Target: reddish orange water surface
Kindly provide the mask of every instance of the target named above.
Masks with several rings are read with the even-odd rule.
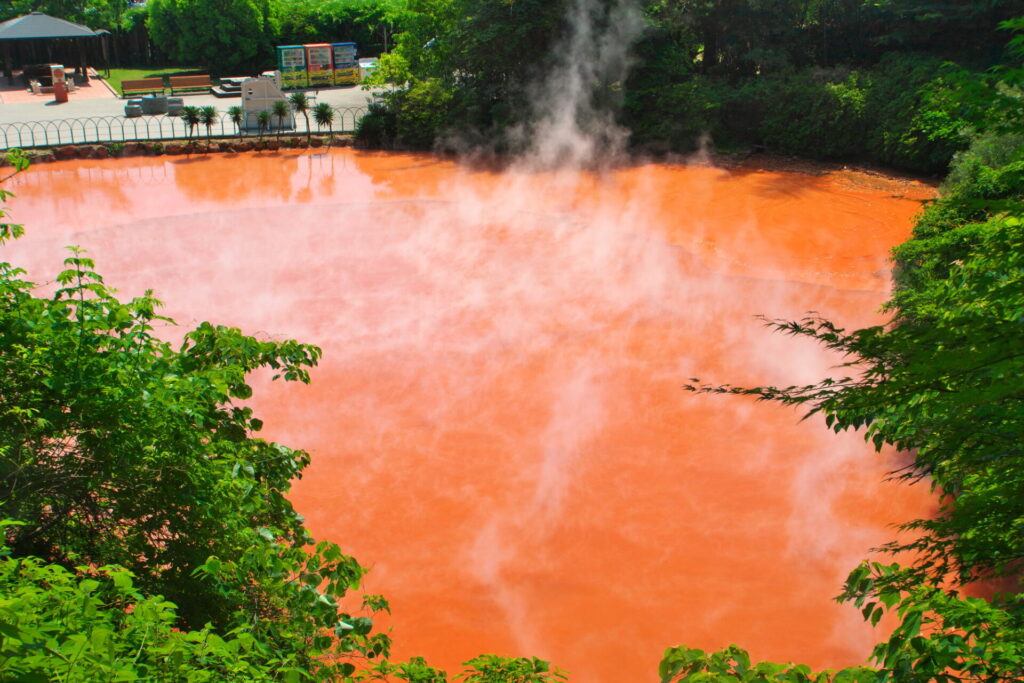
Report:
[[[836,435],[791,410],[737,398],[693,396],[681,388],[691,377],[742,384],[809,382],[828,374],[839,360],[804,341],[769,333],[753,316],[796,317],[812,309],[850,326],[876,323],[888,286],[887,251],[906,237],[927,188],[850,173],[815,175],[700,165],[640,165],[602,174],[480,171],[430,156],[338,151],[69,162],[34,168],[11,183],[13,218],[27,224],[28,235],[4,250],[40,284],[53,279],[66,244],[82,245],[126,297],[153,286],[182,326],[209,319],[272,338],[296,338],[323,346],[324,357],[311,386],[260,385],[257,404],[271,438],[311,451],[313,463],[292,496],[316,536],[336,540],[372,569],[366,588],[390,597],[397,654],[423,656],[452,672],[477,653],[530,654],[554,660],[578,682],[619,683],[654,680],[662,649],[680,643],[711,649],[738,642],[755,656],[831,667],[862,663],[877,637],[853,608],[832,603],[845,575],[871,547],[893,538],[892,524],[929,511],[927,492],[881,482],[896,456],[873,454],[858,435]]]

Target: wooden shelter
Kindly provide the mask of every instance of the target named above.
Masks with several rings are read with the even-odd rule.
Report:
[[[3,50],[4,74],[12,84],[15,60],[20,65],[33,62],[51,62],[58,61],[84,75],[86,66],[86,45],[82,39],[97,39],[101,35],[85,26],[39,12],[32,13],[0,23],[0,44]]]

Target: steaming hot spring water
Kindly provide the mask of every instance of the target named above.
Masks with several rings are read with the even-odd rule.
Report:
[[[485,172],[433,157],[339,150],[67,162],[35,167],[10,182],[12,219],[26,223],[27,235],[4,249],[39,284],[53,281],[67,245],[81,245],[124,298],[154,287],[179,327],[161,331],[172,340],[203,319],[227,324],[264,338],[294,338],[322,346],[325,354],[308,387],[256,379],[255,409],[266,420],[265,436],[311,452],[313,461],[292,497],[316,537],[335,540],[371,568],[365,588],[390,598],[397,656],[421,655],[454,674],[462,661],[486,652],[549,658],[581,682],[620,683],[654,679],[663,648],[680,643],[710,649],[738,643],[758,657],[832,667],[862,663],[880,635],[862,622],[857,609],[832,602],[847,572],[873,547],[893,538],[892,524],[929,511],[926,490],[881,482],[897,456],[874,454],[858,434],[837,435],[793,410],[737,398],[694,396],[681,388],[692,378],[745,385],[809,383],[832,372],[840,359],[805,341],[771,333],[754,316],[794,318],[813,310],[850,327],[874,324],[889,286],[887,250],[907,237],[925,188],[849,173],[814,175],[700,165],[639,165],[606,172]]]

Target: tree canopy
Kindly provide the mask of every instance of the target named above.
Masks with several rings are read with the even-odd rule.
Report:
[[[148,26],[153,40],[171,59],[180,63],[200,63],[217,72],[226,72],[238,68],[248,67],[258,59],[270,60],[272,55],[268,38],[276,33],[277,20],[271,10],[270,0],[221,0],[214,2],[207,0],[150,0]]]

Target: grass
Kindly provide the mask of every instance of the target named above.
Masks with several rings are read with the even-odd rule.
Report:
[[[129,80],[156,77],[163,77],[165,86],[170,85],[166,77],[175,76],[208,74],[207,70],[188,67],[169,67],[165,68],[110,68],[110,77],[106,80],[118,93],[123,95],[121,85],[124,80]]]

